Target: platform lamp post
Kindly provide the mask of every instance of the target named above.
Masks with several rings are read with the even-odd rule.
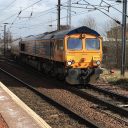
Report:
[[[3,23],[4,25],[4,56],[6,56],[6,25],[9,23]]]
[[[122,20],[122,45],[121,60],[121,76],[123,76],[124,78],[125,74],[125,70],[126,56],[126,25],[127,11],[127,0],[118,0],[115,2],[122,3],[123,1],[123,5]]]

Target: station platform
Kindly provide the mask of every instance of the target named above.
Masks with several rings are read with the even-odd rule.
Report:
[[[47,123],[32,110],[23,102],[14,94],[5,86],[0,82],[0,114],[2,117],[4,121],[8,128],[51,128]]]

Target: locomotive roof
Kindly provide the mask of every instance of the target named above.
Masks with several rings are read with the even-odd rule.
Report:
[[[83,26],[72,30],[67,33],[67,35],[76,34],[80,34],[78,33],[83,34],[91,34],[96,36],[100,36],[100,34],[94,30],[89,28],[85,26]]]
[[[53,39],[60,38],[58,39],[64,38],[65,35],[79,34],[91,34],[96,36],[100,36],[100,34],[94,30],[91,29],[85,26],[83,26],[78,28],[72,29],[71,29],[60,31],[56,31],[52,33],[48,34],[47,34],[41,39]]]
[[[35,36],[33,35],[32,35],[22,38],[22,41],[26,41],[35,40]]]
[[[96,32],[96,31],[89,28],[85,26],[83,26],[78,28],[65,30],[57,31],[48,32],[38,35],[35,36],[31,35],[33,36],[29,36],[27,37],[22,39],[22,41],[33,40],[49,39],[63,39],[65,35],[80,34],[89,34],[97,36],[100,36],[100,34]]]

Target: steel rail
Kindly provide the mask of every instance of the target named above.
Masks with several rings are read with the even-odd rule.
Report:
[[[1,68],[0,69],[1,71],[15,79],[26,86],[37,94],[41,97],[45,98],[49,102],[53,105],[57,106],[62,109],[64,110],[64,113],[66,111],[74,116],[75,119],[79,119],[84,122],[85,122],[85,124],[91,128],[93,127],[94,128],[102,128],[102,126],[101,126],[97,123],[96,122],[91,120],[88,118],[84,116],[80,115],[76,112],[70,108],[66,107],[66,105],[63,105],[56,101],[52,98],[40,92],[35,88],[33,87],[29,84],[28,84],[15,76]]]
[[[106,89],[104,89],[100,87],[93,85],[88,85],[88,88],[90,88],[100,93],[103,93],[105,95],[109,95],[107,96],[113,97],[119,100],[123,101],[128,102],[128,96],[125,96],[111,91]]]
[[[76,94],[81,97],[90,101],[99,105],[103,106],[109,110],[118,114],[127,118],[128,118],[128,110],[124,108],[118,106],[114,104],[109,102],[110,101],[106,101],[97,97],[93,95],[88,93],[88,91],[87,93],[85,88],[85,91],[79,89],[75,87],[71,87],[67,89],[69,90],[69,91]]]

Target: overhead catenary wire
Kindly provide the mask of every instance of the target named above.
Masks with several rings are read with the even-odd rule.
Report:
[[[25,8],[21,11],[19,12],[17,16],[11,24],[10,27],[11,29],[11,27],[17,19],[21,13],[34,5],[42,1],[43,0],[40,0],[36,2]]]
[[[47,23],[52,22],[50,21],[52,20],[48,21],[45,23],[43,23],[32,25],[28,27],[22,27],[21,25],[21,30],[23,28],[24,29],[28,29],[26,28],[30,29],[37,28],[34,26],[38,26],[36,27],[40,26],[44,26],[44,24],[49,24]],[[43,13],[39,15],[38,13],[39,16],[35,15],[37,16],[32,17],[33,19],[36,18],[46,15],[53,12],[51,11],[54,11],[54,9],[56,9],[56,7],[54,7],[53,10],[51,9],[53,8],[49,9],[48,8],[48,12],[47,9],[45,13],[45,11],[40,13]],[[76,7],[71,6],[71,7],[76,8],[80,8],[81,10],[81,8],[85,9],[85,7],[81,7],[75,6]],[[88,7],[88,9],[94,9],[94,6],[93,8],[89,7],[91,8]],[[54,19],[54,20],[51,21],[54,22],[58,19]],[[67,17],[65,16],[66,17],[61,17],[61,19],[63,19]],[[66,6],[64,7],[68,7],[68,4],[67,6],[63,5],[63,7]],[[30,21],[28,20],[29,25],[30,23]],[[83,0],[79,0],[79,2],[81,1]],[[83,14],[85,14],[85,10],[84,13]],[[115,21],[115,20],[113,17],[114,21]],[[97,10],[96,8],[95,10]],[[79,13],[81,14],[83,13]],[[87,5],[88,5],[88,4],[87,3]],[[101,10],[100,9],[100,11],[101,11]],[[104,11],[104,13],[105,13],[105,12]],[[110,15],[110,17],[111,17],[111,16]],[[22,22],[21,21],[21,23],[22,23]],[[13,25],[14,25],[14,24],[13,23]]]
[[[19,14],[18,12],[18,14],[17,17],[13,20],[13,22],[11,23],[10,28],[12,27],[12,25],[14,25],[14,22],[16,21],[20,14],[27,9],[30,8],[32,6],[40,2],[40,1],[42,1],[42,0],[40,0],[34,3],[35,3],[27,7],[22,10],[21,13]],[[42,13],[45,13],[44,15],[45,15],[51,12],[50,12],[47,11],[50,11],[54,9],[55,10],[57,7],[52,8],[44,11],[42,11]],[[42,15],[38,16],[38,17],[41,17]],[[63,4],[67,3],[67,2],[65,2]],[[13,17],[14,15],[12,17]],[[47,12],[47,13],[46,13]],[[34,18],[35,18],[35,17]]]
[[[18,14],[16,13],[10,16],[3,20],[1,22],[7,21],[5,21],[10,19],[13,18],[15,16],[17,17],[13,21],[11,24],[11,26],[14,25],[14,22],[16,21],[20,14],[21,14],[21,12],[23,12],[26,8],[19,12],[18,12]],[[66,4],[67,2],[65,2]],[[55,9],[56,9],[56,6]],[[30,7],[30,6],[29,7]],[[28,8],[28,7],[27,7]],[[51,10],[51,9],[50,10]],[[46,13],[45,13],[46,14]],[[16,15],[17,15],[17,16]],[[56,21],[56,20],[55,21]]]
[[[38,27],[39,26],[43,26],[45,24],[43,23],[39,24],[32,25],[28,27],[23,27],[19,28],[21,29],[24,28],[22,29],[27,28],[32,28],[36,26]],[[52,22],[54,22],[58,20],[56,19],[54,20],[52,20]],[[66,17],[61,17],[61,19],[63,19],[67,17],[65,16]],[[82,11],[84,12],[83,13],[79,12],[81,13],[79,14],[84,14],[85,11]],[[45,23],[47,23],[51,22],[51,20],[47,22]],[[80,1],[82,0],[78,0]],[[66,1],[65,3],[67,3]],[[75,16],[74,14],[73,16]]]
[[[31,17],[31,19],[37,18],[41,18],[40,17],[48,14],[52,12],[51,11],[53,8],[50,9],[42,11],[43,12],[45,13],[38,16]],[[14,24],[16,25],[20,23],[23,23],[23,21],[21,21],[16,23]],[[30,22],[30,18],[26,20],[25,18],[24,22],[25,21],[29,20]],[[21,17],[20,20],[22,19]]]
[[[51,12],[52,11],[56,10],[57,7],[52,7],[54,8],[51,8],[47,10],[45,10],[39,13],[43,13],[41,14],[38,16],[38,15],[31,18],[34,19],[32,18],[37,18],[45,15]]]
[[[9,17],[8,17],[5,19],[1,21],[0,22],[0,23],[4,22],[9,19],[17,15],[18,17],[19,15],[19,13],[21,14],[21,13],[34,5],[42,1],[43,0],[40,0],[36,2],[21,10],[23,11],[19,12],[18,14],[16,13],[12,15]],[[12,23],[15,22],[17,18],[15,18],[15,20],[11,23],[11,25],[15,23]]]
[[[91,9],[95,9],[96,10],[95,8],[88,7],[76,6],[71,6],[65,5],[67,6],[64,5],[60,5],[64,7],[69,7],[82,9],[87,9],[87,10]],[[101,7],[101,9],[102,9],[102,8]]]
[[[7,9],[17,1],[18,0],[14,0],[10,3],[8,3],[10,4],[5,7],[6,8],[0,9],[0,13],[5,10]]]
[[[21,13],[23,11],[20,11],[17,16],[11,24],[10,27],[11,29],[11,27],[17,19]]]
[[[98,5],[94,5],[93,3],[94,6],[100,8],[98,9],[102,9],[108,12],[109,12],[110,7],[112,7],[112,8],[116,5],[120,5],[118,4],[112,4],[106,5],[102,5],[101,6],[102,2]],[[85,4],[77,2],[78,3],[73,3],[73,4],[86,5],[87,8],[88,4]]]
[[[29,28],[35,26],[39,27],[37,26],[39,25],[40,26],[44,25],[44,23],[42,24],[38,24],[29,26]],[[85,8],[76,6],[72,6],[72,7],[76,8],[80,8],[87,9]],[[52,21],[53,22],[57,20],[58,19],[56,19]],[[67,17],[63,17],[61,19],[65,18]],[[119,22],[120,25],[120,22],[118,21],[115,22]],[[115,21],[114,17],[113,20]],[[23,27],[26,28],[28,27]],[[88,4],[87,3],[87,5],[88,5]],[[62,5],[61,4],[61,6],[62,6]],[[64,6],[64,5],[63,4],[63,6]],[[93,5],[93,7],[94,7],[94,6]],[[91,7],[91,9],[92,9],[92,8]],[[100,11],[101,11],[101,10],[100,9]],[[109,15],[108,14],[108,16],[109,16]],[[47,23],[48,23],[48,22],[47,21]],[[51,22],[51,21],[50,21],[50,22]]]
[[[32,20],[34,18],[38,18],[45,15],[51,13],[51,11],[55,10],[57,7],[52,7],[54,8],[51,8],[47,10],[45,10],[39,13],[43,13],[43,15],[42,14],[38,16],[32,17],[31,16]],[[14,23],[17,19],[19,16],[20,15],[18,15],[11,24],[10,27],[11,29],[12,25],[14,25]],[[67,4],[67,2],[62,3],[65,4]],[[23,9],[22,11],[24,11]],[[21,21],[21,23],[22,23],[22,22]]]
[[[121,24],[121,22],[115,19],[103,11],[97,7],[94,6],[96,5],[93,5],[87,1],[85,0],[83,0],[84,2],[93,7],[94,10],[98,10],[99,11],[108,17],[113,20],[118,24]],[[80,4],[78,2],[75,4]],[[86,8],[85,7],[85,9],[86,9]]]
[[[51,21],[47,21],[46,23],[35,24],[27,27],[16,28],[19,29],[32,29],[36,27],[44,26],[46,24],[50,23]],[[72,17],[79,15],[85,14],[85,11],[81,11],[76,14],[72,15]],[[64,19],[68,17],[66,16],[62,17],[59,19]],[[55,20],[52,20],[52,22],[58,21],[56,20],[58,19],[53,19]]]
[[[116,8],[114,7],[110,4],[103,0],[101,1],[107,4],[114,9],[122,14],[124,13],[122,12]],[[127,14],[123,14],[126,15],[128,18],[128,15]]]
[[[9,17],[5,18],[5,19],[0,21],[0,23],[2,23],[8,20],[17,15],[17,13],[14,14]]]
[[[51,11],[57,9],[57,7],[52,7],[54,8],[51,8],[47,10],[45,10],[39,13],[43,13],[43,14],[46,13],[48,12],[46,11]],[[43,15],[41,14],[38,16],[35,17],[39,17]],[[65,2],[61,4],[66,4],[68,2]],[[35,18],[34,16],[33,18]]]

